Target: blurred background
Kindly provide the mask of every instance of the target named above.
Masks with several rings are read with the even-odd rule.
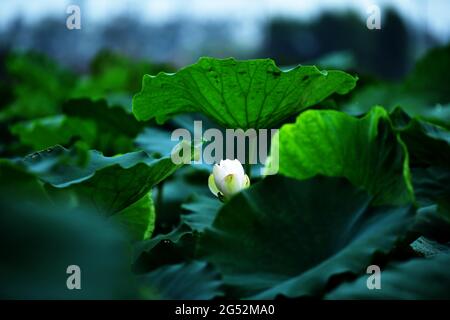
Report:
[[[303,0],[228,0],[224,1],[194,0],[46,0],[37,1],[17,0],[1,0],[0,5],[0,57],[5,57],[9,51],[26,51],[31,49],[45,54],[55,59],[61,64],[79,72],[87,72],[91,60],[101,50],[107,49],[130,58],[172,65],[178,67],[195,62],[200,56],[226,57],[231,56],[241,59],[264,57],[271,57],[280,65],[289,65],[324,59],[329,65],[337,59],[341,68],[346,64],[361,72],[368,72],[387,79],[399,79],[410,71],[416,60],[431,47],[447,43],[450,37],[449,0],[321,0],[317,1]],[[70,30],[66,29],[67,8],[72,3],[81,8],[81,30]],[[381,30],[370,30],[366,27],[367,11],[371,5],[378,5],[381,10]]]

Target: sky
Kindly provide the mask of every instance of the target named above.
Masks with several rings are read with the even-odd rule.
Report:
[[[22,17],[28,22],[35,22],[48,15],[64,18],[68,15],[64,12],[69,4],[80,4],[82,11],[82,19],[88,22],[101,22],[124,13],[138,17],[149,23],[159,24],[183,18],[188,18],[201,21],[213,20],[218,21],[232,21],[250,30],[256,24],[275,16],[282,16],[303,19],[312,19],[324,11],[341,11],[352,9],[360,13],[362,17],[367,16],[367,8],[374,4],[379,5],[382,9],[388,6],[396,8],[402,16],[420,28],[425,28],[443,42],[450,40],[450,0],[219,0],[89,0],[41,0],[37,1],[23,0],[0,0],[0,28],[4,28],[18,17]]]

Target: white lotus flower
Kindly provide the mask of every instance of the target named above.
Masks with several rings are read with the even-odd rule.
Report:
[[[222,199],[228,200],[232,196],[242,190],[249,187],[250,183],[249,177],[245,173],[240,161],[236,159],[232,160],[227,159],[225,160],[221,160],[219,164],[215,164],[213,168],[213,173],[209,177],[208,181],[208,185],[212,193],[216,195],[219,199],[224,200]]]

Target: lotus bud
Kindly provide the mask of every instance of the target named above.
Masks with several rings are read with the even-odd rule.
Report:
[[[236,159],[232,160],[227,159],[225,160],[221,160],[219,164],[215,164],[213,168],[213,173],[209,176],[208,183],[209,188],[213,194],[217,196],[220,200],[226,200],[230,199],[233,195],[246,188],[250,187],[250,181],[249,177],[245,174],[244,169],[240,161]]]

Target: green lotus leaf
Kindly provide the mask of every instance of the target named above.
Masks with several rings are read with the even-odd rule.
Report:
[[[382,299],[431,300],[450,299],[450,270],[448,266],[450,262],[450,254],[442,254],[426,259],[413,259],[409,261],[401,263],[389,264],[385,269],[381,269],[381,289],[368,290],[367,285],[367,279],[369,275],[363,276],[352,282],[347,284],[343,284],[326,296],[327,299]]]
[[[136,241],[145,240],[150,238],[153,232],[155,225],[155,209],[152,198],[152,194],[150,192],[133,204],[129,206],[112,217],[115,221],[125,226],[125,228],[133,240]]]
[[[22,163],[26,165],[30,171],[36,173],[42,181],[46,183],[47,190],[55,197],[62,193],[71,193],[75,194],[79,202],[84,204],[105,215],[112,215],[126,208],[139,200],[145,195],[157,184],[166,178],[182,166],[173,163],[171,157],[154,158],[142,151],[135,152],[113,157],[106,157],[96,151],[89,151],[87,164],[83,166],[78,165],[77,160],[72,151],[58,146],[33,154],[25,158]]]
[[[174,74],[160,73],[155,76],[145,75],[143,79],[142,91],[133,97],[133,112],[138,120],[147,120],[155,118],[160,123],[164,122],[175,114],[189,112],[201,112],[206,115],[225,128],[240,128],[244,129],[253,128],[270,128],[289,116],[317,104],[334,93],[345,94],[354,88],[357,79],[341,71],[320,71],[314,66],[298,66],[288,71],[281,71],[271,59],[239,61],[232,59],[218,59],[203,57],[195,64],[185,67]]]
[[[221,206],[221,202],[217,199],[210,196],[200,195],[196,195],[189,201],[183,204],[182,208],[188,211],[188,213],[181,215],[181,220],[190,227],[193,231],[203,232],[207,228],[211,226]]]
[[[216,265],[223,274],[225,283],[235,288],[235,296],[266,299],[282,295],[290,297],[309,296],[321,296],[331,277],[347,273],[357,274],[363,272],[367,266],[371,264],[375,254],[385,254],[391,251],[405,234],[412,222],[414,215],[409,206],[396,207],[378,206],[374,207],[370,205],[372,198],[364,190],[355,188],[344,178],[318,177],[306,180],[298,180],[280,176],[271,176],[234,197],[221,208],[211,228],[205,230],[199,241],[198,256]]]
[[[223,295],[221,276],[217,271],[205,262],[195,261],[182,264],[165,266],[139,277],[138,281],[141,285],[141,293],[143,297],[148,299],[169,300],[203,300],[210,299]]]
[[[420,206],[427,206],[435,204],[439,206],[438,211],[450,222],[450,132],[445,128],[435,124],[430,123],[418,117],[411,118],[408,114],[404,113],[401,109],[397,108],[393,112],[391,116],[402,140],[407,147],[410,158],[410,163],[413,186],[417,202]]]
[[[267,166],[270,170],[274,170],[274,164],[279,164],[279,173],[289,177],[300,179],[305,179],[318,175],[338,177],[345,177],[358,187],[362,187],[375,197],[374,204],[402,204],[413,201],[414,197],[408,162],[408,153],[406,148],[395,132],[391,124],[388,113],[382,107],[376,107],[364,117],[359,119],[338,111],[328,110],[308,110],[299,116],[295,124],[285,124],[278,133],[278,142],[275,137],[272,146],[270,161]]]

